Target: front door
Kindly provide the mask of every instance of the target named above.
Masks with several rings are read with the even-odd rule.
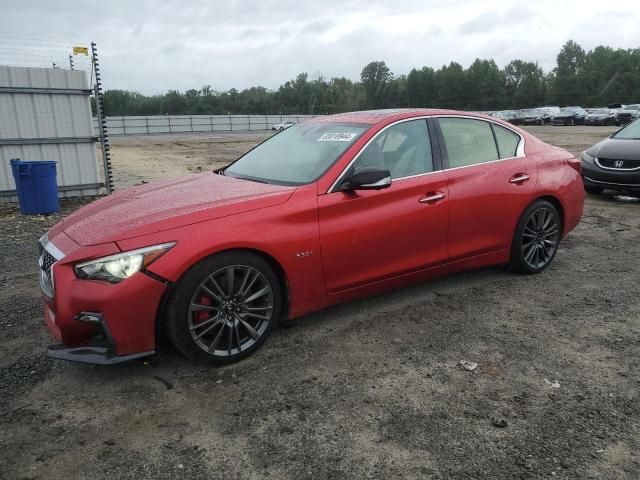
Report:
[[[440,169],[434,170],[434,158],[426,119],[402,121],[382,130],[357,156],[345,175],[364,167],[388,168],[392,176],[392,186],[381,190],[339,191],[340,180],[332,192],[319,196],[319,223],[323,265],[326,287],[329,292],[336,292],[447,262],[448,197],[447,177]]]

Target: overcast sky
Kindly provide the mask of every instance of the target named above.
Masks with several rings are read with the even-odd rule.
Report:
[[[271,90],[305,70],[312,78],[342,76],[357,79],[363,66],[371,60],[384,60],[395,74],[407,74],[411,68],[426,65],[437,67],[454,60],[467,67],[476,57],[492,58],[501,66],[516,58],[539,62],[546,71],[554,66],[556,53],[565,41],[573,38],[587,50],[601,44],[619,48],[640,48],[640,8],[637,0],[533,0],[391,0],[383,1],[339,0],[307,1],[245,0],[123,1],[35,0],[7,1],[0,16],[0,64],[23,61],[34,65],[48,60],[41,50],[44,44],[61,56],[72,43],[86,44],[92,40],[98,43],[105,89],[118,88],[154,93],[175,89],[199,88],[207,83],[217,90],[263,85]]]

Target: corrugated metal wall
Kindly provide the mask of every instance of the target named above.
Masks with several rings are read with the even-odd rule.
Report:
[[[110,116],[106,118],[109,135],[129,135],[175,133],[198,132],[270,130],[273,125],[286,121],[300,122],[314,115],[190,115],[166,116]],[[96,133],[98,130],[97,119],[94,117],[94,126]]]
[[[101,173],[96,154],[96,142],[90,105],[90,93],[85,72],[59,69],[15,67],[0,66],[0,199],[12,198],[15,188],[9,161],[14,158],[25,160],[53,160],[57,162],[57,180],[61,196],[94,195],[100,193]]]

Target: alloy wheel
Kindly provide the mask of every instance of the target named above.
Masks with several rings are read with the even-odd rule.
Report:
[[[192,339],[197,346],[210,355],[217,357],[229,357],[245,351],[258,341],[267,329],[272,319],[274,306],[274,295],[272,287],[265,275],[255,268],[247,265],[230,265],[219,269],[202,281],[192,296],[188,310],[188,327]]]
[[[560,227],[558,218],[556,213],[549,208],[542,207],[533,211],[527,220],[522,235],[522,252],[524,260],[528,266],[534,269],[540,269],[547,265],[553,257],[557,248],[560,236]]]

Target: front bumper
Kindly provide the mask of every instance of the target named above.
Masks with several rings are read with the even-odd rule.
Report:
[[[163,297],[167,289],[167,284],[142,272],[138,272],[122,282],[115,284],[102,281],[78,279],[73,270],[73,262],[61,257],[51,268],[54,285],[54,295],[49,295],[43,291],[46,324],[51,333],[59,340],[60,344],[49,348],[48,355],[54,358],[90,363],[110,364],[154,354],[156,349],[156,322]],[[87,322],[88,314],[94,319]]]
[[[586,186],[610,189],[620,191],[627,191],[636,192],[640,191],[640,171],[608,170],[603,169],[596,165],[590,164],[582,161],[582,173],[583,181]]]
[[[51,358],[81,363],[108,365],[125,362],[155,354],[155,351],[126,355],[114,355],[108,351],[108,348],[97,346],[75,347],[68,347],[61,344],[50,346],[47,350],[47,355]]]
[[[95,329],[88,344],[80,346],[70,347],[63,344],[49,346],[47,350],[47,355],[52,358],[82,363],[99,364],[105,365],[119,363],[148,356],[155,354],[155,350],[129,354],[116,354],[116,345],[108,325],[104,320],[101,314],[93,312],[82,312],[73,319],[79,322],[86,322],[88,318],[92,319],[90,323],[94,325]],[[46,307],[45,314],[47,324],[52,332],[59,331],[55,323],[55,318],[52,318],[52,312]]]

